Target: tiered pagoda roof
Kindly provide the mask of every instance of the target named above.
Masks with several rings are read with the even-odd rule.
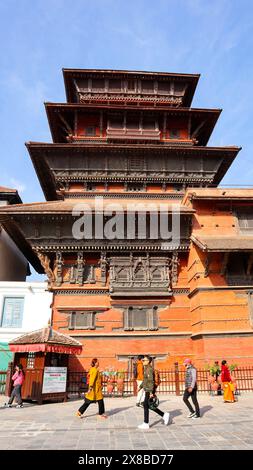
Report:
[[[53,143],[30,142],[26,144],[46,198],[48,202],[19,205],[0,209],[1,221],[8,232],[21,248],[27,251],[28,259],[39,272],[43,270],[35,251],[39,248],[61,249],[71,244],[71,221],[66,222],[75,204],[84,202],[93,207],[95,196],[102,196],[126,207],[130,203],[166,201],[169,214],[176,198],[180,204],[180,211],[184,220],[185,234],[175,249],[186,249],[190,242],[190,220],[194,211],[187,207],[187,201],[183,197],[187,188],[216,187],[223,177],[239,151],[240,147],[206,147],[220,113],[221,109],[200,109],[190,108],[199,75],[133,71],[63,69],[66,91],[67,103],[46,103],[46,110],[52,135]],[[75,241],[73,248],[86,249]],[[106,249],[99,244],[93,249]],[[145,241],[142,248],[151,248]],[[162,249],[162,244],[157,248]]]

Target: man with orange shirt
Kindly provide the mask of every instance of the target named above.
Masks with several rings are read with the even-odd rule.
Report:
[[[143,355],[139,355],[137,359],[136,366],[135,364],[136,370],[136,374],[135,372],[137,385],[137,390],[139,390],[137,396],[136,406],[141,406],[142,403],[144,398],[144,392],[142,387],[140,390],[140,386],[143,381],[144,373],[143,363],[142,360],[144,356]]]

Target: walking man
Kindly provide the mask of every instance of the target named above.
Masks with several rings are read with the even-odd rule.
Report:
[[[185,359],[184,362],[184,366],[186,367],[185,382],[185,389],[183,397],[183,400],[190,412],[187,417],[195,419],[200,418],[200,411],[198,402],[197,397],[197,371],[195,367],[193,365],[191,359]],[[189,398],[190,396],[195,407],[195,411],[193,408],[190,402],[189,403]]]
[[[137,395],[136,406],[141,406],[142,403],[144,399],[144,392],[143,388],[140,388],[141,385],[143,381],[144,374],[144,370],[143,361],[142,361],[144,356],[143,355],[139,355],[136,364],[136,375],[137,389],[138,391]]]
[[[144,430],[149,429],[149,412],[150,400],[154,399],[156,395],[155,394],[155,382],[154,371],[151,364],[152,360],[151,356],[145,355],[143,359],[144,371],[144,375],[143,380],[139,388],[144,390],[145,396],[143,404],[144,410],[144,422],[137,428]],[[170,416],[169,412],[163,412],[158,408],[152,406],[152,410],[156,413],[161,416],[163,420],[165,425],[168,425]]]

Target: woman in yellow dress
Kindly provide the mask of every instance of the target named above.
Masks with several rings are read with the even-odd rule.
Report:
[[[221,377],[223,392],[224,390],[224,402],[235,402],[234,393],[234,385],[233,385],[229,369],[227,365],[227,361],[223,360],[222,363]]]
[[[99,362],[97,358],[93,358],[91,362],[91,367],[89,371],[89,387],[88,391],[85,395],[84,403],[79,409],[76,414],[77,416],[81,418],[83,414],[90,404],[94,403],[98,403],[99,414],[97,415],[101,418],[107,418],[107,415],[105,415],[105,410],[103,397],[102,392],[102,376],[99,370]]]

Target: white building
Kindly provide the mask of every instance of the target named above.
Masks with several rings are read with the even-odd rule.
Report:
[[[47,292],[47,282],[0,282],[0,283],[0,370],[6,369],[10,358],[10,353],[7,346],[9,341],[27,332],[47,327],[48,323],[51,318],[51,313],[52,293]]]
[[[27,259],[24,253],[18,248],[9,235],[5,230],[0,223],[0,281],[25,281],[27,274],[29,274],[29,267]],[[21,204],[22,202],[18,193],[17,190],[0,186],[0,206],[6,205]]]

